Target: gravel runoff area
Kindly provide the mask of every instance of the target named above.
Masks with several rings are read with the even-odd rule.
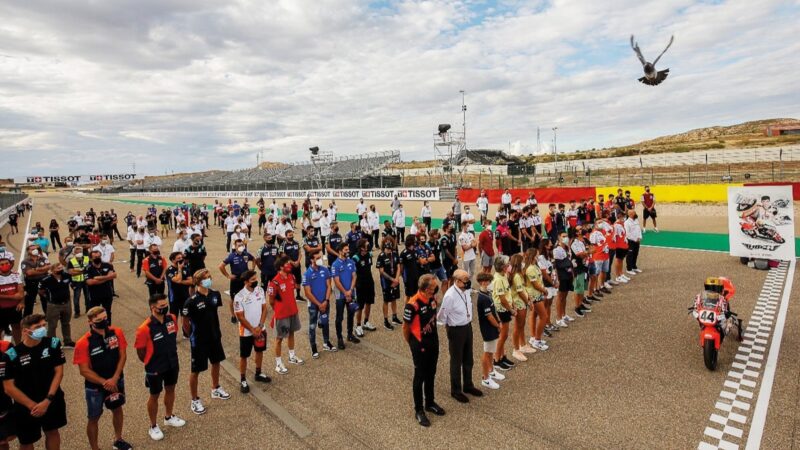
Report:
[[[142,366],[130,347],[127,367],[126,439],[137,448],[219,448],[285,447],[418,448],[447,445],[452,448],[696,448],[738,346],[734,340],[724,342],[717,372],[708,372],[703,364],[696,323],[685,312],[707,275],[728,275],[738,286],[733,308],[747,322],[767,273],[748,269],[726,254],[644,248],[639,261],[644,270],[631,284],[619,288],[590,314],[551,339],[551,350],[532,355],[530,360],[509,372],[501,388],[461,406],[449,397],[448,360],[444,330],[440,330],[441,347],[436,394],[447,415],[432,418],[433,426],[425,430],[414,422],[410,389],[412,368],[410,354],[398,331],[380,329],[339,354],[323,353],[320,359],[312,361],[305,335],[307,315],[301,303],[302,330],[298,342],[298,354],[307,361],[303,367],[291,366],[287,376],[272,373],[273,358],[265,356],[265,367],[274,381],[265,387],[251,384],[251,395],[239,394],[236,379],[223,370],[222,384],[233,394],[231,401],[209,399],[209,374],[200,375],[201,394],[209,413],[195,417],[189,409],[188,378],[189,351],[187,340],[178,344],[182,366],[175,411],[189,423],[183,429],[165,429],[166,440],[156,443],[148,438]],[[787,448],[797,443],[798,370],[800,366],[798,324],[787,322],[764,440],[765,448]],[[148,315],[144,282],[128,272],[127,264],[119,263],[114,318],[132,344],[135,327]],[[68,214],[89,208],[143,211],[143,206],[49,194],[34,196],[33,221],[45,222],[56,216],[63,224]],[[69,425],[63,430],[64,449],[85,448],[85,406],[82,380],[74,366],[69,365],[63,384],[68,402]],[[227,323],[227,309],[223,309],[221,320],[228,364],[237,365],[238,341],[235,326]],[[207,241],[208,265],[213,266],[223,258],[224,236],[215,228]],[[101,421],[101,442],[110,447],[110,414]],[[9,236],[7,226],[1,230],[10,249],[18,254],[21,236]],[[73,321],[74,339],[86,329],[85,316]],[[127,259],[127,244],[116,243],[118,261]],[[220,274],[214,272],[215,287],[228,285]],[[479,333],[475,325],[475,356],[481,351]],[[789,317],[798,317],[797,305],[790,306]],[[373,313],[373,323],[380,323],[381,313]]]

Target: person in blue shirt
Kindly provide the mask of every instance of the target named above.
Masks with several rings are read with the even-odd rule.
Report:
[[[309,322],[309,338],[312,354],[312,358],[317,359],[319,355],[316,344],[316,329],[318,325],[321,326],[324,343],[322,348],[327,351],[334,352],[338,349],[332,345],[330,341],[329,324],[329,300],[331,288],[330,282],[331,274],[327,267],[322,265],[323,259],[321,252],[312,254],[312,263],[306,271],[302,283],[306,297],[308,300]]]
[[[354,334],[353,324],[354,313],[358,308],[355,289],[357,276],[355,263],[350,257],[350,252],[349,247],[343,246],[339,252],[339,256],[334,262],[331,269],[331,275],[333,279],[334,286],[337,288],[338,294],[336,301],[336,331],[338,343],[338,348],[344,350],[345,346],[342,333],[342,326],[343,316],[346,308],[347,320],[347,341],[354,343],[359,343],[360,341]]]
[[[234,203],[232,207],[233,211],[233,216],[235,217],[239,217],[241,210],[241,206],[239,205],[237,200],[234,200]]]
[[[36,230],[32,230],[32,234],[36,235],[36,238],[31,240],[32,244],[38,245],[40,248],[43,254],[47,255],[49,252],[50,240],[44,237],[44,229],[38,229]]]
[[[248,253],[241,239],[236,239],[234,243],[233,251],[220,263],[219,270],[224,276],[230,280],[230,295],[231,301],[230,305],[231,323],[235,324],[238,323],[233,310],[233,300],[238,292],[244,287],[244,280],[240,279],[241,274],[254,268],[255,258],[252,254]],[[231,269],[230,274],[225,267],[229,265]]]
[[[261,281],[263,286],[267,286],[269,281],[277,274],[277,269],[275,266],[279,253],[279,249],[275,243],[275,237],[265,231],[264,238],[265,243],[261,248],[256,258],[256,265],[261,269]]]
[[[348,245],[350,250],[350,254],[353,255],[357,254],[357,245],[359,240],[363,238],[363,235],[360,230],[360,227],[357,222],[351,222],[351,231],[347,233],[346,238],[347,245]]]

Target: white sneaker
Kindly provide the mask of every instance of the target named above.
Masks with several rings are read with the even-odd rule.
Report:
[[[626,270],[626,273],[630,275],[635,275],[638,273],[633,270]]]
[[[566,320],[568,322],[574,322],[575,320],[575,319],[568,315],[565,315],[563,318],[563,320]]]
[[[154,441],[159,441],[164,439],[164,435],[162,431],[158,425],[157,425],[153,427],[150,427],[148,432],[151,439],[156,440]]]
[[[220,399],[225,400],[230,399],[231,395],[228,393],[220,386],[212,390],[211,394],[211,398],[214,399]]]
[[[614,287],[613,286],[609,281],[607,281],[604,283],[604,287],[610,290]]]
[[[280,364],[281,365],[276,365],[275,370],[275,372],[279,374],[284,375],[288,373],[288,370],[284,365]]]
[[[659,233],[659,229],[658,228],[654,228],[655,232],[658,233]]]
[[[301,359],[295,355],[296,356],[291,356],[288,358],[288,362],[292,364],[298,365],[302,365],[304,364],[304,360]]]
[[[535,341],[533,345],[532,346],[538,350],[541,351],[545,351],[549,349],[549,346],[543,341]]]
[[[363,325],[363,329],[367,330],[368,331],[375,331],[378,329],[368,321],[366,321]]]
[[[637,268],[632,270],[634,270],[634,272],[638,273],[642,273],[642,270]]]
[[[642,234],[646,234],[647,230],[646,228],[642,228]]]
[[[355,331],[356,336],[359,337],[364,337],[364,332],[362,326],[358,325],[360,326],[356,326]]]
[[[490,378],[495,379],[493,380],[501,381],[506,379],[506,376],[499,372],[495,370],[494,370],[489,373]]]
[[[486,388],[495,390],[500,388],[500,385],[494,381],[490,376],[489,378],[481,381],[481,385]]]
[[[173,414],[170,418],[164,420],[164,423],[166,426],[177,427],[175,428],[182,427],[186,424],[186,421]]]
[[[521,346],[520,351],[524,354],[531,354],[536,352],[536,349],[529,345],[526,345],[522,347]]]
[[[196,399],[191,401],[191,411],[196,414],[199,415],[206,413],[206,409],[200,399]]]
[[[514,350],[512,353],[512,357],[517,360],[523,362],[527,361],[529,359],[519,350]]]
[[[556,324],[559,328],[568,328],[568,323],[563,319],[560,320],[556,322]]]
[[[616,280],[617,282],[622,283],[627,283],[631,280],[623,275],[620,275]]]

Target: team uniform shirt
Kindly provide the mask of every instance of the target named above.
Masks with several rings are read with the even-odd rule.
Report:
[[[209,289],[207,296],[197,292],[185,302],[181,315],[188,318],[191,324],[190,338],[191,346],[194,347],[208,345],[213,342],[219,342],[221,339],[221,333],[217,309],[222,306],[222,298],[219,292]]]
[[[191,245],[191,241],[187,238],[188,239],[177,239],[173,245],[172,251],[175,252],[180,253],[184,253],[189,246]]]
[[[300,257],[300,244],[294,239],[290,241],[286,239],[281,248],[281,252],[290,258],[293,262],[299,261]]]
[[[406,218],[405,214],[401,209],[397,209],[393,214],[393,223],[395,227],[400,228],[404,228],[405,226]]]
[[[319,223],[320,233],[323,238],[327,238],[331,233],[331,221],[328,215],[322,215],[320,219],[319,218]]]
[[[359,216],[363,215],[366,211],[367,210],[367,206],[365,204],[361,203],[359,203],[358,205],[357,203],[356,210],[358,216]]]
[[[43,290],[47,291],[47,302],[60,305],[69,303],[72,293],[71,286],[71,280],[70,275],[63,271],[60,279],[56,279],[56,277],[51,274],[47,276],[39,282],[39,290]]]
[[[190,287],[187,285],[176,283],[171,280],[179,274],[181,281],[186,281],[191,279],[191,275],[189,269],[185,263],[182,270],[175,266],[171,265],[166,269],[166,282],[169,289],[168,298],[170,305],[174,304],[183,305],[186,299],[188,299],[190,291]]]
[[[369,211],[367,214],[367,220],[369,227],[372,232],[377,231],[379,230],[380,220],[378,213],[374,211]]]
[[[184,251],[184,255],[190,269],[190,273],[194,273],[199,270],[205,268],[205,257],[208,255],[204,245],[202,243],[198,246],[191,245]]]
[[[609,251],[608,247],[606,243],[606,234],[599,230],[594,230],[590,235],[589,240],[592,245],[594,245],[595,249],[592,257],[594,261],[604,261],[609,259]]]
[[[467,227],[467,231],[472,232],[474,232],[474,223],[471,222],[475,220],[474,216],[471,212],[467,211],[462,215],[461,219],[462,221],[466,221],[468,222]]]
[[[572,243],[570,247],[574,260],[576,264],[575,269],[575,273],[579,274],[587,272],[586,263],[586,257],[582,258],[576,255],[580,253],[585,253],[587,249],[584,243],[580,238],[577,238],[572,241]]]
[[[525,270],[525,276],[526,280],[525,287],[526,293],[531,301],[539,301],[543,294],[534,287],[535,283],[540,283],[543,287],[543,280],[541,270],[536,264],[530,264]]]
[[[308,236],[303,240],[304,248],[305,260],[307,266],[311,263],[312,252],[306,251],[304,246],[308,246],[314,248],[320,246],[320,239],[316,235],[312,237]]]
[[[357,252],[356,246],[358,241],[364,237],[361,231],[351,231],[347,233],[346,238],[347,243],[350,250],[350,255],[355,255]]]
[[[451,269],[455,267],[457,263],[454,263],[449,256],[447,256],[446,252],[449,251],[453,258],[457,259],[458,255],[456,247],[456,240],[455,236],[451,236],[446,234],[439,239],[441,249],[442,257],[442,261],[445,268],[449,268]]]
[[[489,293],[479,292],[477,300],[477,308],[479,320],[479,326],[483,342],[490,342],[499,338],[499,329],[493,325],[488,319],[493,316],[496,322],[500,323],[494,303]]]
[[[13,271],[6,275],[0,275],[0,294],[7,295],[12,295],[16,294],[18,289],[22,289],[19,285],[23,283],[19,273]],[[0,299],[0,308],[14,308],[19,304],[19,300]]]
[[[334,251],[338,253],[341,247],[343,241],[342,236],[338,233],[331,233],[328,237],[327,243]],[[327,252],[328,265],[332,266],[337,259],[337,256],[332,254],[331,252]]]
[[[434,257],[434,260],[428,264],[428,267],[432,273],[437,270],[442,267],[441,254],[441,249],[439,241],[435,240],[430,240],[425,243],[425,245],[428,249],[428,253]]]
[[[258,285],[252,292],[245,288],[238,292],[235,297],[233,305],[235,313],[242,312],[246,320],[253,326],[258,326],[261,322],[262,307],[266,304],[265,291]],[[245,337],[252,336],[252,332],[239,323],[239,336]]]
[[[426,218],[430,218],[432,213],[431,208],[430,206],[423,206],[421,210],[421,217]]]
[[[73,359],[73,365],[88,364],[89,368],[102,378],[107,379],[111,378],[115,375],[120,356],[120,348],[127,348],[127,342],[122,330],[116,327],[110,326],[105,332],[104,336],[93,330],[88,332],[77,340],[74,350]],[[95,389],[103,389],[102,385],[94,383],[85,378],[84,383],[86,388]],[[125,375],[120,374],[120,380]]]
[[[482,196],[477,199],[476,205],[483,216],[487,215],[488,211],[489,203],[488,198]]]
[[[406,284],[413,283],[411,284],[416,284],[420,276],[420,268],[415,249],[410,249],[406,248],[399,255],[403,268],[403,279]]]
[[[146,375],[156,375],[179,368],[177,348],[177,336],[178,328],[176,316],[167,313],[162,324],[153,316],[145,320],[137,329],[134,348],[146,350],[144,361]]]
[[[108,280],[99,284],[91,285],[88,286],[89,296],[94,300],[103,298],[107,299],[112,297],[113,293],[111,280]],[[94,264],[90,264],[86,269],[86,278],[87,280],[95,278],[99,276],[106,276],[115,270],[111,264],[101,262],[101,263],[97,268]]]
[[[614,235],[615,247],[618,249],[628,249],[628,244],[626,234],[626,230],[624,224],[618,223],[618,222],[614,224]]]
[[[470,233],[466,232],[462,232],[458,238],[458,242],[459,246],[470,246],[469,250],[463,250],[463,261],[468,262],[476,259],[476,253],[475,248],[472,247],[475,241],[475,237]]]
[[[437,312],[437,303],[435,299],[425,299],[422,295],[418,293],[411,298],[404,308],[404,322],[408,324],[413,339],[418,344],[422,344],[424,348],[431,347],[438,347],[438,336],[436,324]]]
[[[349,257],[345,259],[339,258],[335,260],[331,267],[331,277],[334,278],[339,277],[339,280],[344,290],[348,290],[351,288],[353,277],[356,272],[356,266],[354,261]],[[345,299],[344,291],[339,291],[339,299]]]
[[[268,296],[275,298],[274,309],[274,313],[272,321],[273,327],[275,321],[293,316],[298,314],[298,310],[295,298],[295,281],[293,275],[280,271],[268,285]]]
[[[277,274],[277,270],[275,264],[279,254],[279,250],[277,246],[273,244],[264,244],[259,251],[258,260],[259,258],[262,277],[262,280],[267,281],[269,280]]]
[[[6,373],[11,360],[7,353],[11,353],[15,358],[16,354],[12,347],[10,342],[2,340],[4,341],[0,341],[0,382],[6,378]],[[0,389],[0,413],[7,413],[11,408],[13,404],[12,399],[6,394],[4,389]]]
[[[397,253],[393,252],[389,254],[383,253],[379,254],[376,260],[376,268],[382,271],[387,275],[393,279],[397,278],[400,261],[400,257]],[[384,290],[391,288],[391,281],[382,276],[380,276],[381,285]]]
[[[493,276],[494,276],[491,287],[492,297],[497,312],[505,312],[507,311],[503,306],[500,300],[500,295],[506,295],[506,299],[508,303],[513,302],[509,291],[511,291],[510,284],[506,276],[503,274],[495,272]]]
[[[493,234],[491,229],[487,228],[482,231],[479,235],[478,240],[480,249],[482,253],[490,257],[494,257],[495,253],[493,241]]]
[[[417,260],[424,260],[426,261],[432,256],[430,247],[426,245],[418,245],[416,248],[416,254]],[[420,269],[420,273],[429,273],[431,270],[429,263],[419,264]]]
[[[30,259],[24,259],[21,263],[20,267],[21,271],[24,276],[24,280],[26,283],[33,282],[38,282],[42,280],[47,274],[35,275],[30,275],[32,276],[25,275],[26,271],[33,269],[37,269],[49,264],[46,258],[40,255],[40,256],[36,262]]]
[[[328,280],[331,278],[331,274],[328,268],[323,266],[318,266],[316,271],[313,267],[309,267],[306,271],[302,281],[302,286],[306,287],[306,286],[310,287],[311,292],[314,297],[320,303],[327,301]],[[308,303],[309,307],[317,307],[310,300]]]
[[[571,208],[565,212],[565,217],[570,228],[574,228],[577,226],[578,222],[578,211],[577,209],[573,209]]]
[[[151,255],[144,259],[143,270],[156,278],[160,278],[162,274],[163,274],[167,267],[167,263],[165,258],[160,256],[156,257]],[[148,278],[147,278],[144,284],[152,285],[156,283]]]
[[[645,208],[649,209],[654,207],[655,201],[655,196],[654,194],[645,192],[642,196],[641,198],[641,202],[642,202]]]
[[[6,367],[4,380],[14,380],[14,386],[33,401],[38,403],[46,399],[49,392],[51,383],[55,375],[55,368],[64,365],[66,361],[60,340],[55,337],[48,337],[43,339],[33,347],[29,347],[21,343],[8,350],[5,354],[8,358],[9,362]],[[30,414],[28,409],[21,405],[14,405],[26,414]],[[56,393],[57,396],[63,396],[63,392],[59,386]]]
[[[363,255],[357,254],[350,258],[355,262],[357,278],[356,283],[357,291],[360,293],[372,293],[374,296],[374,281],[371,270],[372,266],[372,257],[370,253],[365,254],[367,255]]]
[[[246,252],[240,253],[233,251],[223,260],[223,263],[230,266],[232,276],[233,275],[238,276],[245,272],[245,271],[249,270],[248,262],[256,259],[250,253]]]
[[[510,193],[503,193],[501,196],[501,203],[505,205],[510,205],[512,201],[512,197]]]

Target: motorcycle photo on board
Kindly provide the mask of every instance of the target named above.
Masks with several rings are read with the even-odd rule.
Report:
[[[710,277],[705,280],[703,292],[696,295],[694,305],[688,308],[689,312],[697,321],[700,327],[700,345],[703,349],[704,361],[706,368],[712,371],[717,369],[719,349],[725,337],[731,333],[734,325],[737,327],[737,338],[740,343],[743,339],[742,320],[738,318],[737,314],[730,311],[730,302],[735,292],[735,288],[730,280],[724,277]]]

